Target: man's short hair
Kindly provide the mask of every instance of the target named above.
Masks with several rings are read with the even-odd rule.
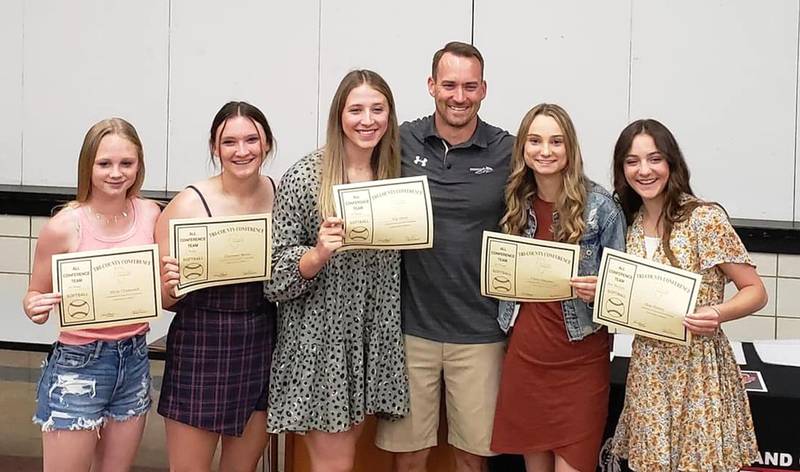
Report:
[[[431,77],[435,80],[436,78],[438,65],[445,53],[450,53],[460,57],[471,58],[475,58],[480,62],[481,78],[483,78],[484,61],[483,57],[476,47],[470,44],[457,41],[453,41],[448,43],[434,54],[432,64],[432,72]]]

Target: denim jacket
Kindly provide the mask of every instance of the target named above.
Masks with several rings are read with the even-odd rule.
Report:
[[[607,247],[621,251],[625,251],[626,223],[621,209],[607,190],[591,181],[587,181],[587,198],[584,214],[586,226],[580,242],[580,257],[578,271],[579,276],[594,275],[598,273],[603,248]],[[577,298],[561,301],[568,338],[571,341],[578,341],[598,330],[601,326],[592,322],[592,305]],[[519,308],[518,302],[499,301],[498,322],[502,330],[507,333],[511,326],[512,319]],[[528,202],[528,224],[522,235],[533,238],[537,227],[536,217]]]

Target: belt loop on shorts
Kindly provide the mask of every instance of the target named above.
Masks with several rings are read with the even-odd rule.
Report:
[[[93,355],[95,359],[99,358],[105,341],[101,340],[96,340],[95,345],[94,353]]]
[[[56,340],[50,347],[50,348],[45,358],[45,363],[49,363],[57,353],[59,348],[60,343]]]
[[[146,341],[146,334],[142,333],[143,334],[138,334],[134,336],[133,335],[132,341],[133,339],[133,348],[134,350],[138,350],[142,345],[146,346],[147,342]]]

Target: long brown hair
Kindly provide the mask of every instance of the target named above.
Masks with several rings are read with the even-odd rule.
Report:
[[[641,119],[631,123],[621,132],[614,149],[613,169],[614,181],[614,193],[621,205],[627,222],[632,222],[643,203],[641,196],[628,184],[624,170],[625,162],[635,138],[640,135],[650,136],[659,152],[665,159],[669,167],[669,176],[664,191],[664,202],[658,222],[663,222],[662,248],[670,263],[677,268],[679,264],[669,245],[672,230],[675,224],[687,220],[695,208],[705,205],[721,206],[715,202],[705,202],[696,198],[690,184],[690,171],[675,137],[666,126],[654,119]]]
[[[505,190],[506,212],[500,223],[501,229],[508,234],[521,235],[527,224],[527,210],[529,203],[536,193],[536,183],[533,171],[525,163],[524,152],[531,124],[538,115],[545,115],[554,119],[564,134],[567,165],[562,171],[563,190],[557,197],[554,208],[558,217],[554,222],[554,240],[563,242],[574,243],[579,242],[585,227],[583,213],[586,201],[586,178],[583,170],[581,153],[574,126],[567,112],[559,106],[554,104],[542,103],[530,109],[522,119],[514,144],[512,158],[512,170]]]
[[[87,131],[80,151],[78,165],[78,184],[75,202],[79,204],[87,201],[91,195],[93,166],[100,143],[105,136],[113,134],[124,138],[133,144],[137,150],[138,162],[138,168],[134,184],[126,191],[126,198],[138,196],[143,183],[145,172],[145,165],[143,155],[143,147],[140,139],[133,125],[121,118],[109,118],[96,123]]]
[[[348,96],[353,89],[365,84],[382,94],[387,100],[389,119],[386,132],[372,152],[371,162],[375,180],[399,177],[400,173],[400,157],[399,134],[393,95],[388,85],[380,75],[370,70],[353,70],[344,76],[338,87],[331,104],[328,119],[326,141],[323,153],[321,179],[318,200],[318,207],[323,219],[334,215],[335,211],[332,192],[334,185],[345,183],[345,137],[342,124],[342,115]]]

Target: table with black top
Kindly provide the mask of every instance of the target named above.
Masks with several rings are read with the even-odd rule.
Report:
[[[760,462],[744,470],[753,471],[800,471],[800,368],[795,367],[766,364],[761,361],[752,343],[743,343],[746,365],[740,366],[741,370],[760,371],[768,392],[748,392],[760,454]],[[625,462],[611,457],[607,451],[623,406],[626,380],[629,359],[618,357],[612,361],[609,409],[609,416],[606,426],[604,445],[600,452],[599,472],[624,472],[629,470]],[[525,472],[524,462],[520,456],[504,455],[491,459],[489,470],[493,472]]]

